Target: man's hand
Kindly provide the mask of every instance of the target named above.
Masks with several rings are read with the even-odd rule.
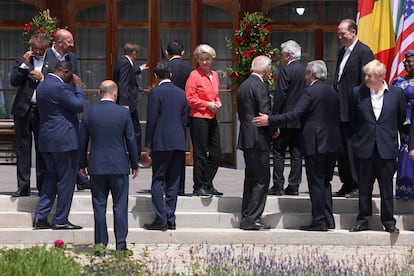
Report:
[[[23,55],[23,63],[27,65],[28,66],[30,66],[30,58],[33,54],[33,52],[31,51],[26,51]]]
[[[149,69],[149,68],[146,63],[144,64],[143,64],[139,66],[141,70],[141,71]]]
[[[272,136],[273,139],[276,139],[280,134],[280,128],[277,128],[277,129],[273,135]]]
[[[73,74],[73,84],[76,86],[82,87],[83,85],[83,84],[80,77],[75,74]]]
[[[41,71],[33,70],[29,72],[30,76],[35,80],[39,82],[43,80],[44,78],[44,76],[42,72]]]
[[[138,176],[139,170],[140,169],[133,169],[132,172],[132,179],[134,179]]]
[[[81,168],[80,171],[81,174],[86,177],[88,175],[87,168],[86,166],[85,168]]]
[[[268,116],[268,115],[260,113],[259,112],[259,116],[253,118],[252,122],[255,126],[260,127],[267,126],[269,125]]]
[[[414,161],[414,149],[411,149],[409,152],[409,158]]]

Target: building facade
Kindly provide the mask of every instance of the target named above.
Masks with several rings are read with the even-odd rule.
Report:
[[[87,104],[91,105],[98,101],[97,90],[100,82],[111,77],[114,63],[122,53],[122,46],[127,41],[134,41],[140,44],[137,63],[147,63],[151,68],[138,77],[140,85],[146,91],[154,85],[154,78],[150,70],[162,57],[167,43],[174,39],[180,40],[186,49],[185,57],[194,67],[193,50],[199,43],[209,43],[218,53],[212,68],[219,72],[221,85],[220,96],[223,102],[223,108],[218,116],[222,140],[222,164],[234,166],[236,158],[236,87],[227,76],[226,68],[238,60],[226,46],[225,38],[231,36],[245,12],[261,11],[271,18],[272,45],[278,47],[283,42],[289,39],[296,40],[302,47],[302,62],[317,59],[324,59],[328,66],[330,75],[334,74],[338,44],[336,33],[337,24],[342,18],[356,18],[357,0],[315,0],[301,1],[279,0],[19,0],[0,0],[0,118],[11,119],[10,111],[15,91],[8,78],[16,56],[20,55],[26,50],[20,37],[25,23],[42,10],[49,9],[52,16],[58,18],[58,27],[66,27],[75,35],[75,51],[78,58],[80,76],[84,82],[87,95]],[[140,119],[145,130],[147,94],[143,93],[139,105]],[[186,160],[191,164],[191,154]],[[275,71],[277,71],[277,60],[275,60]]]

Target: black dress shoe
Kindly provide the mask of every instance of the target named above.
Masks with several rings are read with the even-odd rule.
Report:
[[[169,230],[176,230],[176,223],[174,222],[172,223],[168,222],[167,225]]]
[[[273,195],[280,196],[284,195],[284,191],[281,189],[279,189],[274,186],[272,187],[268,190],[268,195]]]
[[[212,196],[211,192],[203,188],[198,188],[198,189],[193,191],[193,196],[198,196],[202,198],[211,198]]]
[[[345,197],[347,193],[348,194],[352,192],[352,190],[346,190],[342,188],[336,192],[333,192],[332,195],[334,197]]]
[[[298,190],[297,188],[293,188],[290,186],[288,186],[284,191],[285,195],[293,195],[295,196],[299,194]]]
[[[144,224],[143,227],[144,229],[149,230],[159,230],[165,232],[163,231],[167,231],[168,227],[168,225],[166,224],[162,224],[155,221],[150,224]]]
[[[385,231],[391,233],[399,233],[399,229],[394,225],[389,225],[391,226],[385,226]]]
[[[51,226],[48,222],[47,220],[43,220],[35,218],[33,222],[33,230],[46,229],[50,229],[51,227]]]
[[[244,230],[253,231],[257,231],[261,230],[264,226],[261,222],[256,222],[254,223],[249,225],[245,225],[241,224],[240,227],[240,229]]]
[[[23,188],[18,188],[18,190],[10,195],[13,197],[23,197],[30,196],[30,190]]]
[[[335,224],[328,224],[327,228],[331,230],[336,228]]]
[[[360,190],[356,189],[351,192],[345,195],[346,198],[359,198],[359,191]]]
[[[87,189],[91,189],[91,185],[89,180],[88,182],[81,184],[77,184],[77,190],[79,191]]]
[[[55,230],[78,230],[84,228],[81,226],[75,225],[68,221],[67,223],[63,224],[56,224],[52,226],[52,229]]]
[[[368,225],[365,223],[361,224],[355,224],[355,225],[351,227],[349,231],[352,232],[357,232],[364,231],[368,230]]]
[[[213,187],[210,188],[210,193],[214,196],[222,196],[223,194],[223,193],[218,191],[218,190]]]
[[[325,225],[321,225],[311,224],[307,226],[301,226],[300,229],[306,231],[328,231],[328,227]]]

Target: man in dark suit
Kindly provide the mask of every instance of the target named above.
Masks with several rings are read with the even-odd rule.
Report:
[[[184,49],[183,45],[178,41],[174,40],[169,43],[166,51],[166,55],[169,59],[168,62],[172,72],[171,80],[173,84],[177,86],[183,90],[185,90],[185,85],[189,75],[193,69],[188,62],[183,61]],[[181,174],[182,178],[181,177],[180,184],[179,195],[185,195],[185,158],[182,165],[183,174]]]
[[[57,63],[54,73],[50,73],[46,76],[44,81],[39,84],[37,88],[37,102],[39,109],[40,120],[39,137],[39,150],[43,155],[46,165],[46,172],[39,201],[36,208],[33,226],[34,230],[39,229],[50,228],[47,218],[50,212],[57,195],[56,211],[53,223],[52,229],[81,229],[82,227],[73,224],[69,222],[68,218],[71,206],[76,178],[77,164],[78,134],[79,122],[77,114],[83,112],[84,99],[81,79],[73,73],[72,65],[66,61],[62,61]]]
[[[128,206],[129,184],[128,176],[130,172],[129,168],[131,167],[133,171],[133,179],[138,175],[138,156],[134,131],[132,121],[128,110],[116,104],[117,94],[117,86],[112,80],[105,80],[100,84],[99,94],[101,98],[100,103],[95,105],[84,112],[81,123],[79,144],[80,166],[82,174],[86,175],[89,174],[91,178],[92,203],[93,203],[95,227],[94,236],[94,243],[108,245],[108,235],[106,219],[106,211],[109,192],[112,194],[113,205],[114,227],[116,242],[116,250],[127,250],[126,239],[128,231]],[[89,161],[87,158],[89,141],[91,146],[90,150]]]
[[[338,171],[340,179],[343,184],[339,191],[332,195],[337,196],[358,197],[358,181],[356,160],[353,153],[352,142],[352,132],[349,126],[349,109],[348,105],[350,96],[351,96],[353,87],[363,84],[364,78],[364,74],[361,69],[366,64],[374,58],[372,52],[369,47],[358,40],[357,35],[357,26],[354,20],[346,19],[340,22],[337,32],[339,41],[343,46],[340,50],[338,55],[336,71],[334,78],[334,88],[338,91],[340,102],[340,117],[341,139],[344,151],[340,156],[338,160]]]
[[[60,61],[67,61],[71,63],[73,69],[75,74],[79,76],[78,69],[77,59],[75,54],[70,51],[74,46],[74,40],[73,36],[69,30],[63,29],[58,29],[54,37],[54,43],[51,49],[46,53],[45,60],[45,67],[46,73],[52,73],[56,65]],[[80,174],[80,170],[77,170],[76,180],[77,186],[77,190],[81,190],[90,189],[90,184],[88,178]]]
[[[118,96],[117,103],[123,106],[129,110],[133,123],[136,138],[138,153],[138,160],[140,160],[141,148],[141,128],[139,120],[139,115],[137,107],[139,99],[139,94],[141,91],[136,80],[136,75],[140,74],[144,70],[149,68],[144,64],[137,66],[134,64],[139,48],[138,44],[133,42],[126,42],[124,46],[124,55],[119,58],[114,67],[113,79],[118,86]],[[139,165],[144,168],[144,166],[140,161]]]
[[[322,60],[310,61],[306,68],[306,82],[308,86],[303,92],[296,106],[290,111],[286,113],[272,116],[262,115],[254,119],[253,123],[258,126],[277,125],[278,123],[301,118],[301,138],[305,160],[306,172],[312,206],[312,223],[307,226],[302,226],[301,229],[309,231],[325,231],[336,228],[334,222],[330,181],[332,180],[334,169],[338,153],[342,152],[342,145],[336,142],[340,139],[339,120],[339,98],[335,90],[324,82],[327,76],[327,69],[325,64]]]
[[[302,176],[302,158],[300,150],[300,120],[285,121],[276,126],[280,128],[280,134],[277,138],[273,139],[273,187],[269,190],[268,194],[273,195],[298,195],[299,187]],[[292,39],[281,44],[281,61],[282,67],[279,73],[274,94],[274,104],[272,114],[278,114],[288,112],[295,106],[299,99],[302,90],[305,86],[305,66],[300,62],[301,52],[301,48],[299,44]],[[289,149],[291,164],[291,168],[288,180],[288,185],[283,191],[285,179],[283,174],[285,158],[285,153],[288,146]]]
[[[270,137],[268,127],[255,127],[252,123],[252,119],[260,113],[267,114],[270,112],[270,102],[267,85],[264,81],[268,79],[271,69],[271,59],[266,56],[258,56],[253,59],[251,67],[252,74],[240,85],[237,94],[238,114],[240,122],[240,128],[238,140],[238,148],[243,151],[246,166],[245,171],[240,228],[244,230],[261,230],[264,226],[260,218],[265,206],[270,179],[269,150],[270,152]]]
[[[399,153],[398,132],[406,118],[406,100],[401,88],[393,86],[388,86],[384,80],[386,73],[386,66],[377,60],[373,60],[362,67],[365,74],[365,84],[354,88],[350,103],[350,123],[355,132],[353,139],[354,154],[358,159],[359,169],[359,212],[356,223],[349,231],[354,232],[367,230],[369,218],[372,214],[372,189],[376,178],[379,183],[381,200],[381,221],[387,232],[394,233],[400,232],[395,225],[393,202],[393,177],[397,167],[396,159]]]
[[[149,230],[159,230],[163,231],[176,229],[175,213],[178,193],[182,171],[182,163],[185,158],[186,142],[185,133],[189,119],[189,108],[186,103],[185,91],[172,84],[170,79],[171,75],[171,70],[167,62],[159,62],[154,69],[154,74],[158,85],[150,91],[148,100],[147,111],[147,121],[145,143],[148,155],[152,156],[152,183],[151,187],[152,201],[156,216],[155,220],[150,224],[145,224],[143,227]]]
[[[17,178],[18,190],[12,194],[13,197],[30,196],[30,184],[32,143],[33,137],[35,142],[36,160],[36,185],[40,194],[42,184],[45,171],[45,165],[42,156],[38,151],[39,115],[36,100],[36,87],[44,78],[46,74],[44,64],[44,59],[46,50],[49,46],[49,41],[47,37],[43,35],[35,34],[30,39],[31,50],[25,52],[22,57],[17,58],[10,77],[10,81],[13,86],[18,87],[12,108],[12,112],[14,121],[17,165]]]

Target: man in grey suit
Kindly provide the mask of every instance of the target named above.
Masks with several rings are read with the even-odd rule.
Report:
[[[270,112],[270,101],[268,92],[268,88],[265,82],[269,76],[271,69],[271,59],[266,56],[258,56],[253,59],[251,67],[252,74],[240,85],[237,94],[238,114],[240,122],[240,130],[238,140],[238,148],[243,151],[246,166],[243,193],[240,228],[244,230],[261,230],[264,226],[260,218],[265,206],[270,179],[269,150],[270,152],[270,137],[268,127],[257,127],[252,124],[252,119],[260,113],[267,114]]]
[[[18,190],[12,194],[13,197],[30,196],[30,185],[32,140],[34,137],[36,154],[36,184],[39,194],[45,173],[45,165],[42,155],[38,152],[39,114],[36,99],[36,88],[47,74],[44,64],[45,54],[47,47],[49,47],[49,41],[47,37],[43,35],[35,34],[30,39],[31,49],[23,54],[23,56],[17,58],[10,78],[10,82],[13,86],[18,87],[13,104],[12,111],[14,122],[17,165],[17,180]]]
[[[128,205],[129,183],[128,174],[129,176],[131,166],[133,173],[132,178],[136,178],[138,174],[138,158],[136,142],[131,118],[128,110],[115,104],[117,97],[117,87],[116,83],[110,80],[106,80],[101,83],[99,93],[101,101],[84,112],[81,123],[79,153],[80,166],[82,174],[91,176],[91,187],[95,226],[95,244],[108,244],[108,236],[106,218],[106,209],[109,192],[111,191],[113,202],[114,229],[116,241],[116,250],[127,250],[126,241],[128,230]],[[90,150],[89,161],[87,158],[89,140],[91,145]]]
[[[368,222],[372,212],[372,190],[376,178],[380,189],[381,205],[381,221],[386,231],[392,233],[398,233],[400,229],[396,228],[396,221],[394,217],[393,194],[393,179],[397,166],[397,160],[399,149],[398,133],[406,119],[406,102],[404,94],[401,88],[394,86],[389,86],[385,81],[386,69],[385,65],[375,59],[365,65],[363,69],[365,76],[365,84],[354,88],[350,103],[350,123],[355,132],[353,139],[353,147],[355,155],[358,159],[359,203],[359,211],[356,223],[349,231],[354,232],[368,230]]]
[[[308,86],[303,92],[297,104],[292,110],[286,113],[271,116],[263,115],[254,119],[253,123],[260,127],[269,125],[275,125],[279,123],[293,120],[302,119],[301,139],[303,152],[305,156],[305,162],[306,172],[312,205],[312,224],[300,227],[302,230],[313,231],[325,231],[335,228],[332,205],[331,186],[330,182],[332,179],[337,156],[342,150],[342,145],[336,142],[340,139],[339,120],[339,98],[335,90],[324,82],[327,76],[327,69],[325,64],[322,60],[310,61],[306,67],[306,82]]]
[[[358,186],[357,167],[356,160],[353,153],[352,142],[352,131],[349,125],[349,101],[353,87],[360,85],[364,82],[364,74],[361,69],[366,64],[374,58],[372,52],[369,47],[358,40],[357,35],[357,26],[354,20],[348,19],[344,19],[339,23],[337,32],[340,43],[343,45],[338,54],[336,72],[334,78],[334,88],[338,91],[340,102],[340,117],[341,139],[344,151],[340,156],[338,160],[338,172],[340,179],[343,184],[339,191],[336,192],[332,195],[337,196],[358,197]]]

